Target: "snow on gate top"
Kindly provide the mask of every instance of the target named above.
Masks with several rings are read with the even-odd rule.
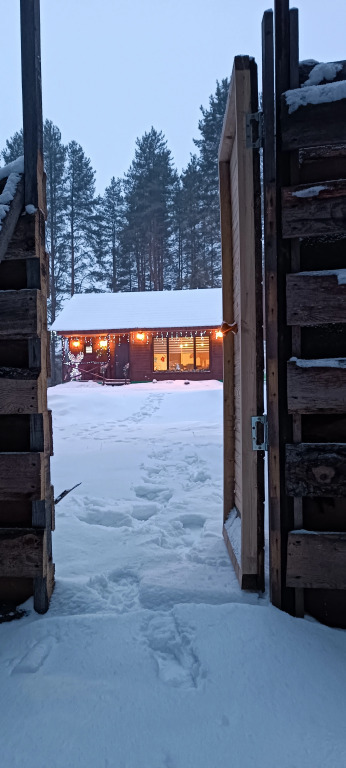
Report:
[[[64,308],[51,327],[52,331],[92,331],[169,328],[180,327],[214,327],[220,325],[222,321],[222,288],[206,289],[112,293],[100,293],[76,294],[65,304]]]

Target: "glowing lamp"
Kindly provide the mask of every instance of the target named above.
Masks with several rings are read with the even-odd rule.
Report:
[[[107,348],[107,339],[100,339],[99,344],[100,348],[104,349]]]
[[[223,332],[221,330],[217,330],[215,336],[216,334],[216,339],[220,339],[223,338]]]
[[[137,340],[142,341],[145,339],[145,334],[142,332],[138,332],[136,335]]]
[[[76,348],[79,348],[80,346],[80,342],[79,340],[75,340],[72,342],[72,346]]]

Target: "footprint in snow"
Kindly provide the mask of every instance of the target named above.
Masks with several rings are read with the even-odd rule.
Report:
[[[158,677],[165,683],[175,687],[192,688],[197,688],[201,677],[200,662],[198,657],[192,646],[192,634],[188,627],[183,629],[172,614],[156,616],[149,621],[145,631],[147,641],[156,663]]]
[[[13,666],[11,674],[26,673],[37,673],[43,666],[52,649],[56,643],[56,638],[52,636],[49,636],[44,639],[38,641],[33,644],[27,653],[23,656],[21,660]]]
[[[159,486],[147,484],[143,485],[135,486],[134,490],[137,497],[147,499],[150,501],[167,502],[171,499],[173,494],[171,490],[167,489],[163,489]]]
[[[159,512],[159,506],[154,503],[152,504],[134,504],[132,510],[132,517],[140,521],[147,521],[152,517]]]

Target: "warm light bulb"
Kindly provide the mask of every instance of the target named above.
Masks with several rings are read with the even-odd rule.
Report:
[[[145,334],[143,332],[139,332],[136,334],[136,338],[141,341],[143,341],[145,338]]]
[[[100,339],[99,346],[102,348],[106,348],[107,346],[107,340],[105,339]]]
[[[80,346],[80,342],[77,340],[73,341],[72,343],[74,347],[78,347]]]
[[[223,334],[221,330],[217,330],[219,331],[216,331],[216,336],[217,340],[219,337],[220,339],[223,338]]]

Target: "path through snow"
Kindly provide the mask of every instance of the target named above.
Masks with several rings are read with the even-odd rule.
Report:
[[[53,409],[55,454],[51,464],[56,494],[80,481],[82,485],[56,506],[57,525],[53,545],[58,580],[48,615],[36,616],[29,600],[25,619],[0,626],[1,763],[8,768],[147,768],[318,768],[346,764],[346,741],[344,725],[346,678],[346,634],[307,620],[296,620],[273,609],[264,596],[240,592],[222,537],[222,447],[221,443],[222,387],[218,382],[168,382],[111,389],[94,384],[67,384],[50,390],[50,405]]]

